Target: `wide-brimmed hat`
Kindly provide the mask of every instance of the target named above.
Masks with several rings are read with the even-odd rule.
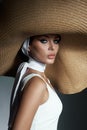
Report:
[[[2,5],[3,5],[1,17],[1,22],[2,27],[0,31],[1,32],[0,41],[0,74],[3,74],[9,70],[7,69],[10,69],[14,63],[15,58],[21,46],[23,41],[19,43],[18,41],[17,43],[18,36],[15,42],[9,42],[9,33],[10,35],[11,36],[20,35],[24,37],[25,35],[25,38],[29,36],[29,37],[33,35],[39,35],[49,33],[55,33],[62,34],[66,33],[71,34],[77,34],[87,35],[87,1],[85,0],[5,0]],[[17,61],[18,64],[19,60],[19,58]],[[5,36],[8,34],[8,37]],[[4,31],[1,30],[5,29],[4,30]],[[4,44],[3,42],[4,40]]]
[[[9,29],[14,29],[14,32],[19,31],[26,34],[34,35],[48,33],[87,33],[87,1],[85,0],[6,0],[9,2],[7,2],[5,7],[6,9],[6,15],[8,22]]]

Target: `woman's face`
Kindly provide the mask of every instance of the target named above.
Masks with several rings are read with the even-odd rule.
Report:
[[[47,34],[49,35],[44,35],[34,36],[32,41],[29,47],[30,52],[29,53],[30,57],[31,56],[38,61],[46,64],[50,64],[54,63],[56,55],[58,51],[59,47],[60,36],[56,34]]]

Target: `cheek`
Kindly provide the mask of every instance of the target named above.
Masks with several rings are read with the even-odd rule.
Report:
[[[44,48],[38,47],[34,47],[32,52],[35,57],[40,58],[44,56],[45,52]]]
[[[59,49],[59,45],[55,47],[55,52],[58,53]]]

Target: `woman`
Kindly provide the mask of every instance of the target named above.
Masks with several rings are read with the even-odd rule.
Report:
[[[19,67],[16,78],[14,86],[15,87],[12,94],[11,105],[11,110],[9,122],[9,129],[16,130],[57,130],[57,126],[58,120],[62,110],[62,104],[59,98],[51,84],[47,77],[46,78],[45,72],[46,64],[53,64],[55,60],[57,52],[58,52],[59,48],[59,43],[61,39],[60,35],[56,34],[45,34],[47,35],[43,35],[33,36],[31,37],[25,41],[22,47],[22,51],[29,59],[29,61],[27,62],[22,63]]]

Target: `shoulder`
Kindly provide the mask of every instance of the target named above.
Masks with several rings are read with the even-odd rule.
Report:
[[[24,91],[28,93],[32,93],[32,95],[35,94],[35,95],[38,94],[38,96],[41,95],[43,95],[46,89],[46,85],[45,81],[38,76],[36,76],[32,77],[31,79],[29,79],[24,88]]]
[[[35,75],[32,77],[31,78],[28,82],[28,84],[32,84],[35,85],[33,84],[40,86],[44,86],[42,87],[46,86],[46,84],[44,80],[45,79],[43,79],[39,76],[37,75]]]
[[[25,99],[25,103],[27,101],[33,104],[37,104],[36,105],[38,104],[39,105],[44,102],[44,95],[45,95],[47,91],[46,84],[39,76],[35,76],[31,78],[26,84],[23,91],[23,98]]]

